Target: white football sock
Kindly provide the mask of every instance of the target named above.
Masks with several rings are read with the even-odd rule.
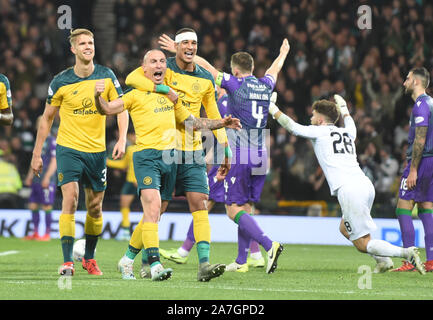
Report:
[[[257,252],[251,253],[250,256],[252,259],[258,260],[262,258],[263,257],[261,252],[259,251]]]
[[[396,246],[393,245],[388,242],[383,240],[372,239],[368,242],[367,247],[367,252],[375,256],[390,257],[400,257],[405,258],[407,255],[406,250],[403,248]]]
[[[188,257],[189,253],[190,252],[184,249],[182,248],[184,247],[179,247],[177,251],[180,256],[183,257]]]

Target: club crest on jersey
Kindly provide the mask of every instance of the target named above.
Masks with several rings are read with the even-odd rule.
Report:
[[[143,184],[146,185],[150,185],[152,182],[152,178],[150,176],[146,176],[143,180]]]
[[[201,87],[199,83],[197,82],[195,82],[192,86],[192,92],[196,94],[200,92],[201,91]]]
[[[159,98],[158,96],[157,102],[162,105],[166,104],[167,101],[165,97],[161,96]]]
[[[61,172],[59,173],[58,174],[58,178],[59,182],[62,182],[64,178],[64,176]]]

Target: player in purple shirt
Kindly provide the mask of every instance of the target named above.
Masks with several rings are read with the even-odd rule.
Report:
[[[55,198],[56,186],[56,171],[57,167],[56,162],[56,138],[50,135],[44,143],[42,151],[42,160],[49,165],[44,167],[40,176],[35,176],[32,169],[30,168],[24,184],[31,187],[31,191],[28,208],[32,211],[33,234],[25,237],[26,240],[31,240],[46,241],[50,240],[51,222],[52,221],[51,214]],[[41,209],[45,211],[45,233],[43,236],[39,235],[39,223],[40,219],[39,210]],[[39,121],[38,117],[37,128]]]
[[[273,273],[277,266],[277,260],[283,249],[281,244],[270,239],[263,231],[251,215],[253,203],[259,201],[266,175],[267,165],[267,155],[263,131],[267,122],[267,115],[270,99],[278,74],[282,67],[290,49],[289,42],[285,38],[280,48],[280,53],[271,66],[266,72],[264,77],[259,79],[253,76],[254,62],[250,54],[241,51],[231,56],[231,74],[220,72],[204,59],[198,56],[194,57],[194,62],[206,69],[214,76],[217,85],[226,90],[228,95],[228,113],[238,116],[244,129],[237,133],[227,129],[227,134],[233,155],[231,168],[224,181],[226,210],[228,215],[238,226],[238,256],[234,262],[226,267],[226,271],[233,271],[244,272],[248,271],[247,256],[251,240],[255,240],[262,245],[268,254],[267,273]],[[162,48],[171,51],[173,44],[171,39],[164,34],[159,40]]]
[[[412,211],[416,203],[418,207],[418,216],[423,224],[425,236],[425,245],[427,260],[425,264],[426,271],[433,271],[433,98],[426,94],[426,88],[428,88],[430,79],[429,72],[424,68],[414,68],[410,70],[404,83],[405,93],[410,94],[412,98],[415,102],[410,117],[410,126],[408,138],[409,146],[407,152],[407,157],[408,163],[402,175],[396,212],[397,217],[399,221],[402,237],[403,247],[415,246],[415,233],[412,218]],[[392,271],[412,271],[416,268],[407,261],[403,261],[403,266]]]

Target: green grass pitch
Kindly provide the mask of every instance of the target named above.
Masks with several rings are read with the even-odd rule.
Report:
[[[47,242],[36,242],[13,238],[0,238],[0,300],[60,299],[65,300],[119,299],[162,300],[324,300],[363,300],[404,299],[429,300],[433,298],[433,272],[422,276],[417,272],[401,273],[370,274],[367,269],[374,268],[374,260],[367,255],[358,252],[352,246],[290,245],[286,244],[278,262],[278,268],[274,274],[266,274],[263,268],[255,268],[246,273],[227,272],[220,277],[205,283],[196,281],[197,265],[197,255],[194,247],[187,264],[179,265],[162,259],[164,265],[174,270],[172,278],[167,281],[159,282],[139,278],[140,260],[137,255],[134,271],[138,280],[122,280],[116,269],[117,263],[127,248],[127,241],[100,240],[97,249],[96,258],[104,275],[100,277],[91,276],[78,264],[69,286],[60,280],[56,270],[62,262],[61,247],[58,239]],[[235,259],[237,246],[233,243],[211,243],[211,263],[230,263]],[[163,241],[160,246],[167,249],[180,246],[180,242]],[[400,266],[400,259],[394,259],[394,265]],[[422,259],[426,258],[422,250]]]

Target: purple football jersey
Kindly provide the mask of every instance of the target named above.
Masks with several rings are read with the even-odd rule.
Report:
[[[428,127],[425,145],[423,152],[423,157],[433,157],[433,98],[426,94],[421,94],[416,100],[411,113],[410,120],[410,126],[409,130],[408,139],[409,146],[407,150],[407,158],[410,160],[412,156],[413,144],[415,137],[415,128],[421,126]]]
[[[232,129],[227,129],[228,138],[231,146],[246,148],[265,149],[265,142],[263,138],[263,130],[266,127],[271,95],[275,85],[275,81],[271,75],[267,75],[261,78],[257,78],[254,76],[248,76],[243,78],[239,78],[227,73],[223,73],[221,83],[221,87],[227,91],[228,99],[227,113],[236,118],[240,119],[243,129],[239,131]]]

